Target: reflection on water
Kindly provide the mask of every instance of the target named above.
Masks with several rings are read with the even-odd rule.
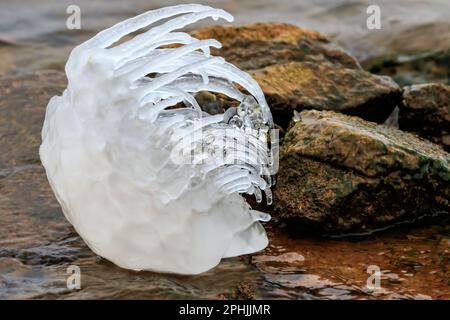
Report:
[[[365,299],[380,298],[405,299],[450,298],[448,265],[450,241],[448,225],[406,229],[400,229],[358,240],[343,239],[339,240],[326,239],[305,235],[295,237],[271,223],[267,224],[270,241],[269,248],[255,255],[224,260],[219,266],[208,272],[195,276],[166,275],[147,272],[134,272],[121,269],[93,254],[65,220],[46,181],[44,170],[39,166],[32,166],[0,178],[0,189],[5,191],[0,202],[0,298],[69,299],[115,298],[134,299],[225,299],[229,298],[258,299]],[[382,271],[381,288],[374,291],[366,289],[368,265],[378,265]],[[81,290],[70,290],[66,289],[67,269],[72,264],[81,268]]]
[[[40,1],[13,0],[0,2],[0,74],[20,75],[14,78],[1,80],[0,91],[0,298],[32,298],[37,299],[60,298],[122,298],[157,299],[186,298],[225,299],[229,298],[324,299],[405,299],[450,298],[450,274],[448,268],[450,240],[448,223],[435,226],[393,230],[361,239],[324,239],[299,233],[296,238],[272,222],[267,224],[271,245],[259,254],[225,260],[215,269],[197,276],[178,276],[123,270],[94,255],[74,232],[65,219],[49,187],[37,154],[45,104],[49,97],[62,90],[64,82],[62,73],[47,73],[46,77],[20,76],[31,71],[47,69],[62,70],[71,48],[104,27],[148,9],[181,1],[120,1],[54,0]],[[281,0],[235,1],[210,1],[232,12],[239,24],[260,21],[282,21],[313,28],[334,37],[360,58],[400,52],[405,53],[449,47],[450,2],[446,0],[418,0],[378,1],[382,11],[383,30],[370,31],[365,28],[365,10],[370,1]],[[65,30],[65,10],[68,4],[79,4],[82,10],[82,31]],[[67,267],[73,264],[81,267],[81,290],[66,289]],[[366,287],[368,265],[378,265],[382,271],[381,288],[372,291]]]
[[[67,237],[24,249],[4,249],[0,251],[0,298],[69,299],[91,299],[96,298],[119,299],[372,299],[376,298],[391,299],[449,299],[449,273],[447,269],[449,240],[440,238],[443,230],[437,227],[417,229],[413,232],[398,231],[394,234],[387,234],[368,240],[355,242],[330,240],[305,237],[293,240],[278,229],[270,228],[271,246],[262,253],[248,257],[225,259],[219,266],[208,272],[195,276],[166,275],[147,272],[134,272],[121,269],[93,254],[68,226]],[[81,267],[81,290],[70,290],[66,289],[67,269],[70,264]],[[377,264],[382,270],[381,287],[373,290],[366,287],[368,275],[366,271],[369,264]],[[59,221],[60,216],[54,218]]]
[[[263,275],[264,281],[262,297],[267,298],[310,299],[427,299],[448,297],[449,275],[447,268],[449,253],[448,229],[438,227],[414,228],[408,231],[400,229],[358,240],[343,240],[319,239],[315,237],[303,236],[296,238],[277,228],[268,228],[272,243],[265,251],[252,257],[252,262]],[[381,273],[381,288],[368,287],[368,265],[379,266]],[[446,239],[441,234],[447,234]]]

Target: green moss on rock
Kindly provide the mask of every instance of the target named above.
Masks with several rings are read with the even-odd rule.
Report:
[[[401,89],[391,78],[371,74],[362,69],[356,59],[334,42],[317,32],[287,24],[275,23],[258,23],[241,27],[217,26],[196,31],[193,35],[201,39],[215,38],[223,44],[223,48],[211,50],[213,54],[221,55],[240,68],[249,72],[260,85],[272,110],[275,122],[286,129],[295,109],[299,111],[309,109],[332,110],[361,117],[369,121],[383,122],[401,100]]]
[[[280,218],[307,222],[322,230],[333,233],[364,232],[389,225],[397,221],[410,220],[423,215],[450,210],[450,155],[436,145],[405,132],[388,128],[357,118],[329,111],[310,110],[300,113],[301,118],[287,133],[281,151],[278,181],[274,191],[276,213]]]

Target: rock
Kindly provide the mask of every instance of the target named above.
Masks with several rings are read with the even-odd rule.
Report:
[[[314,62],[321,61],[328,61],[333,64],[341,65],[347,68],[360,68],[359,64],[357,60],[336,44],[323,35],[315,31],[298,27],[293,25],[281,23],[258,23],[250,25],[238,27],[228,26],[217,26],[206,28],[193,32],[194,36],[200,39],[214,38],[223,44],[221,49],[212,49],[212,54],[223,56],[230,62],[242,69],[247,70],[254,70],[277,64],[282,64],[297,61],[310,61]]]
[[[371,72],[382,75],[386,75],[391,77],[401,86],[407,86],[415,84],[434,83],[441,83],[450,84],[450,74],[448,71],[450,67],[450,49],[438,51],[424,52],[415,54],[405,55],[384,56],[374,59],[369,60],[363,63],[363,67]]]
[[[2,148],[0,155],[0,170],[3,168],[22,165],[39,163],[38,149],[41,142],[41,132],[45,114],[45,110],[49,100],[53,96],[62,92],[66,86],[66,78],[64,73],[56,71],[42,71],[34,73],[16,76],[6,76],[0,77],[0,144]]]
[[[280,165],[277,184],[274,191],[274,202],[276,215],[281,219],[303,222],[328,233],[368,232],[400,221],[404,221],[439,212],[450,212],[450,155],[437,146],[408,133],[330,111],[319,111],[311,110],[300,113],[301,120],[296,122],[287,133],[280,154]]]
[[[242,27],[219,26],[198,30],[193,35],[201,39],[215,38],[224,44],[221,50],[212,50],[212,54],[220,54],[232,63],[252,74],[261,86],[271,107],[275,122],[286,129],[294,110],[300,111],[306,109],[332,110],[359,116],[365,119],[382,123],[401,100],[401,91],[398,85],[388,77],[374,75],[362,69],[356,59],[326,37],[314,31],[287,24],[273,23],[259,23]]]
[[[65,219],[60,207],[49,185],[44,169],[40,164],[38,151],[41,140],[41,132],[44,119],[46,106],[51,96],[61,93],[66,84],[65,73],[53,71],[45,71],[29,74],[4,76],[0,78],[0,144],[1,148],[0,159],[0,257],[3,250],[10,249],[41,248],[43,241],[56,241],[69,235],[73,230],[69,223]]]
[[[331,110],[358,116],[362,118],[380,123],[384,121],[392,112],[399,100],[400,94],[400,89],[390,78],[373,75],[360,69],[349,69],[327,63],[297,62],[292,62],[286,64],[269,66],[263,69],[251,72],[260,85],[273,112],[275,121],[284,127],[288,124],[295,110],[315,109],[320,110]]]
[[[224,113],[226,109],[233,106],[235,107],[238,105],[235,103],[233,104],[234,101],[223,95],[216,95],[207,91],[202,91],[197,93],[195,97],[200,106],[201,106],[202,110],[212,115]]]
[[[438,144],[442,145],[448,153],[450,150],[450,86],[442,84],[425,84],[423,85],[413,85],[404,89],[403,100],[400,109],[400,116],[399,121],[400,129],[414,132]]]
[[[81,257],[87,257],[91,255],[79,237],[73,237],[69,243],[69,245],[67,245],[62,241],[54,243],[39,245],[36,247],[32,247],[24,249],[0,249],[0,258],[6,257],[18,259],[24,264],[29,265],[38,265],[42,266],[47,265],[51,265],[72,262]],[[78,241],[78,243],[74,245],[74,241]]]

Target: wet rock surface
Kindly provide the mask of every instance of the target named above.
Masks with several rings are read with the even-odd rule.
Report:
[[[285,128],[292,116],[294,110],[299,111],[307,109],[328,110],[338,111],[344,113],[359,116],[370,121],[383,122],[390,114],[399,100],[400,89],[390,78],[375,76],[359,69],[348,69],[326,63],[321,64],[295,62],[287,64],[270,66],[264,69],[253,72],[253,75],[263,90],[274,115],[274,119]]]
[[[450,151],[450,86],[442,84],[426,84],[422,85],[415,85],[404,88],[403,99],[400,109],[399,125],[402,130],[415,132],[435,143],[442,145],[446,151]]]
[[[200,30],[193,34],[201,38],[215,38],[222,42],[223,48],[219,50],[214,50],[212,54],[219,54],[239,67],[250,72],[260,85],[272,110],[276,123],[286,128],[295,110],[300,111],[306,109],[331,110],[359,116],[365,119],[382,123],[400,101],[401,91],[398,85],[388,77],[374,75],[363,70],[355,59],[336,44],[324,36],[314,31],[286,24],[272,24],[258,24],[242,27],[219,26]]]
[[[40,134],[44,120],[45,111],[49,98],[62,92],[66,86],[66,78],[64,73],[57,71],[40,71],[35,73],[18,76],[11,75],[0,77],[0,135],[1,143],[0,162],[0,170],[7,168],[11,171],[15,167],[23,165],[35,164],[39,162],[38,149],[41,140]]]
[[[61,70],[74,38],[71,33],[65,41],[64,49],[52,36],[51,55],[47,43],[39,43],[38,49],[11,45],[0,45],[0,72],[9,74],[0,78],[0,299],[24,298],[31,299],[263,299],[449,299],[449,267],[450,233],[447,219],[440,223],[405,227],[357,239],[339,239],[321,238],[296,229],[275,217],[273,221],[266,224],[270,243],[267,249],[255,255],[224,260],[218,267],[201,275],[190,277],[123,270],[93,254],[66,220],[49,186],[38,156],[41,128],[48,99],[62,91],[67,84],[63,72],[45,70],[29,74],[24,71],[46,68]],[[232,62],[253,72],[294,64],[294,72],[298,72],[297,63],[306,71],[314,67],[341,72],[339,77],[348,77],[353,81],[366,81],[367,91],[375,83],[384,79],[363,73],[354,58],[323,36],[313,31],[282,25],[278,27],[244,27],[241,44],[233,39],[241,37],[231,27],[229,43],[217,35],[225,44],[226,55]],[[382,271],[381,288],[374,290],[367,289],[368,265],[378,265]],[[81,290],[69,290],[66,285],[68,275],[67,268],[73,264],[81,269]],[[230,103],[205,92],[201,98],[210,112],[219,112]],[[338,79],[329,79],[326,86],[331,90],[335,80],[350,100],[359,98]],[[341,176],[358,177],[364,182],[370,179],[358,171],[343,166]],[[321,100],[313,95],[326,94],[323,88],[307,96],[314,108],[320,108]],[[286,104],[295,103],[299,98],[291,81],[290,94],[284,94],[283,99],[292,99]],[[315,197],[328,184],[335,183],[331,175],[310,194]],[[375,176],[388,174],[375,165],[371,166]],[[330,93],[328,100],[324,98],[322,102],[344,99],[335,93]],[[306,158],[311,161],[311,169],[308,177],[312,177],[314,165],[322,161]],[[386,205],[386,210],[377,212],[382,216],[389,216],[390,207]],[[316,176],[327,172],[323,167],[317,166]],[[287,112],[281,119],[287,122],[293,116]],[[434,200],[445,206],[446,196]],[[362,99],[355,103],[358,107],[366,105]],[[297,187],[298,178],[288,182]],[[16,66],[11,61],[27,61]],[[372,106],[383,105],[382,99]],[[391,86],[380,84],[379,88],[386,88]],[[377,93],[373,97],[385,95]],[[363,107],[361,113],[367,113]]]
[[[201,29],[193,32],[194,36],[200,39],[206,39],[213,38],[222,43],[222,49],[217,49],[213,48],[212,54],[220,55],[225,57],[230,62],[245,70],[254,70],[277,64],[282,64],[296,61],[301,62],[307,61],[312,62],[329,61],[330,63],[339,65],[349,68],[360,68],[359,64],[355,58],[350,55],[343,49],[326,37],[316,31],[297,27],[293,25],[281,23],[257,23],[255,24],[241,27],[229,26],[218,26]]]
[[[408,133],[378,125],[358,118],[327,111],[303,111],[300,115],[301,120],[297,121],[287,133],[281,149],[278,179],[274,194],[274,204],[278,216],[284,219],[302,221],[329,233],[365,232],[384,227],[398,221],[411,220],[427,214],[450,212],[450,155],[437,146]]]
[[[436,83],[450,84],[450,48],[443,50],[434,50],[404,55],[379,57],[379,58],[369,60],[363,63],[363,67],[373,73],[390,76],[401,86],[407,86],[415,84]]]

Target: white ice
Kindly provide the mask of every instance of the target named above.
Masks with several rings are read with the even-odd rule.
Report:
[[[264,193],[271,202],[270,179],[266,166],[268,162],[267,131],[272,125],[271,114],[259,85],[246,73],[222,59],[210,55],[210,47],[221,47],[216,40],[198,40],[178,29],[207,17],[232,21],[232,16],[223,10],[193,4],[176,6],[150,11],[115,25],[73,49],[66,65],[68,85],[62,96],[53,97],[49,102],[43,129],[40,156],[53,190],[67,218],[87,244],[94,252],[124,268],[184,274],[197,274],[213,268],[223,258],[256,252],[266,247],[268,240],[259,220],[267,221],[269,216],[251,209],[241,194],[253,194],[260,203]],[[212,116],[202,111],[194,97],[199,90],[221,93],[239,101],[241,106],[225,114]],[[129,40],[118,43],[123,37],[148,26],[152,27]],[[237,84],[245,89],[246,94],[237,89]],[[185,107],[170,108],[182,102]]]

